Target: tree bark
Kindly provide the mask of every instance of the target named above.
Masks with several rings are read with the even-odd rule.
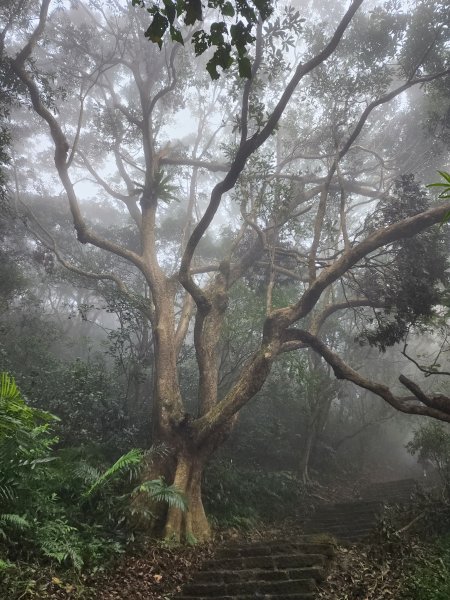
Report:
[[[201,490],[202,477],[204,466],[204,459],[198,454],[181,454],[177,459],[174,479],[173,483],[178,490],[183,493],[187,501],[188,506],[186,512],[172,506],[168,509],[164,531],[164,538],[175,541],[185,541],[189,543],[208,540],[211,535],[211,529],[203,506]]]

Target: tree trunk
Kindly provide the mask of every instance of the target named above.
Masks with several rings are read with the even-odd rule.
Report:
[[[205,465],[203,459],[197,455],[187,455],[181,454],[177,459],[177,463],[175,471],[174,486],[183,493],[187,501],[188,506],[185,512],[171,506],[168,510],[164,530],[164,537],[170,540],[191,542],[208,540],[211,536],[211,529],[203,507],[201,491],[203,469]]]
[[[304,444],[302,450],[299,463],[299,476],[304,484],[308,484],[310,482],[309,471],[309,465],[311,454],[312,448],[315,441],[316,436],[316,432],[314,422],[311,427],[309,427]]]

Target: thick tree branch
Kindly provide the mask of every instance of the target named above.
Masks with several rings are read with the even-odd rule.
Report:
[[[416,385],[406,380],[411,384],[410,388],[415,388],[414,397],[401,397],[394,395],[387,386],[373,381],[363,376],[348,365],[334,352],[318,338],[306,331],[295,329],[287,329],[286,338],[292,340],[297,340],[305,343],[318,353],[332,368],[335,375],[338,379],[351,381],[360,387],[368,390],[380,397],[397,410],[409,414],[430,416],[450,423],[450,397],[438,396],[427,397]],[[406,377],[401,376],[400,381],[405,384]]]
[[[313,318],[310,330],[315,336],[319,333],[324,323],[330,316],[336,312],[350,308],[366,307],[377,308],[383,308],[387,305],[380,300],[379,302],[371,301],[366,298],[355,298],[343,302],[326,305],[323,310]]]
[[[406,237],[411,237],[426,228],[441,221],[450,208],[450,203],[402,220],[388,227],[377,231],[370,235],[363,241],[344,253],[335,263],[323,271],[295,305],[273,311],[265,321],[263,338],[261,346],[246,364],[239,379],[233,388],[223,399],[196,423],[196,430],[202,440],[234,415],[262,386],[270,371],[273,362],[279,353],[296,347],[296,343],[308,345],[317,351],[318,346],[322,349],[320,340],[308,332],[295,333],[297,330],[287,329],[295,322],[308,315],[314,307],[325,289],[368,254],[381,247]],[[414,414],[425,414],[450,421],[450,402],[447,414],[438,408],[427,407],[427,410],[408,399],[399,399],[392,395],[388,388],[368,382],[357,373],[350,370],[345,377],[375,393],[382,392],[386,401],[400,410]],[[338,356],[334,363],[327,361],[332,367],[336,366],[339,374],[340,359]],[[317,348],[312,344],[316,339],[318,344]]]
[[[83,244],[88,243],[113,253],[132,262],[145,273],[145,266],[141,257],[134,252],[104,238],[89,229],[82,215],[74,189],[68,173],[67,162],[67,154],[69,150],[69,145],[61,127],[56,119],[42,101],[38,87],[30,74],[25,68],[25,61],[30,55],[34,46],[43,32],[48,11],[49,0],[44,0],[41,9],[39,24],[31,36],[29,41],[12,62],[12,69],[28,90],[34,111],[47,123],[55,148],[55,154],[54,159],[58,174],[66,192],[78,239]]]
[[[307,315],[315,305],[325,289],[370,253],[397,240],[411,237],[430,226],[439,223],[450,209],[450,203],[436,207],[398,222],[386,228],[375,231],[364,240],[343,253],[333,264],[325,268],[296,304],[273,312],[271,318],[266,321],[266,335],[270,338],[274,327],[279,330],[289,326]]]
[[[379,98],[371,102],[362,113],[355,127],[342,148],[337,153],[328,173],[324,184],[324,188],[321,194],[314,227],[314,235],[311,247],[309,261],[309,272],[311,284],[315,280],[316,276],[316,265],[315,260],[319,246],[323,223],[325,217],[328,194],[331,182],[338,167],[339,163],[348,152],[359,135],[372,111],[376,108],[391,101],[394,98],[415,85],[430,82],[450,74],[450,68],[440,72],[408,80],[406,83],[385,94]]]
[[[220,205],[222,196],[233,187],[244,168],[248,157],[252,154],[265,142],[275,129],[291,97],[302,78],[322,63],[334,52],[358,8],[364,0],[353,0],[350,7],[342,19],[330,41],[321,52],[304,64],[299,65],[263,129],[248,140],[241,143],[232,162],[230,169],[224,179],[216,185],[212,191],[209,204],[203,216],[195,228],[186,246],[180,266],[179,277],[181,283],[193,297],[199,308],[208,304],[207,299],[200,288],[195,283],[190,275],[189,270],[195,249],[210,225]]]

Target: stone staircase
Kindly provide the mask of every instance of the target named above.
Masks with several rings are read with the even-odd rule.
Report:
[[[228,545],[219,549],[214,558],[206,562],[196,574],[193,582],[185,585],[181,595],[177,596],[178,600],[241,600],[260,599],[313,600],[318,583],[324,579],[335,550],[334,542],[324,539],[315,542],[314,538],[303,537],[295,541],[279,540],[275,541]]]
[[[392,481],[370,484],[361,494],[361,499],[348,502],[322,506],[316,511],[305,525],[304,529],[307,534],[327,533],[334,536],[337,540],[347,542],[355,542],[364,538],[373,530],[382,514],[386,505],[407,503],[411,500],[411,496],[417,486],[416,481],[412,479],[403,479],[405,480]]]
[[[413,479],[402,479],[404,480],[399,480],[375,483],[371,484],[362,491],[361,495],[363,499],[367,499],[380,501],[386,504],[409,503],[412,495],[416,490],[418,485],[417,481]]]
[[[367,536],[376,525],[379,518],[383,512],[384,504],[378,501],[353,501],[355,502],[341,503],[324,506],[318,509],[310,520],[305,523],[304,530],[308,533],[319,533],[326,532],[334,536],[337,540],[345,542],[355,542],[360,540]]]
[[[413,479],[373,484],[365,489],[358,500],[321,506],[304,526],[305,535],[292,540],[281,540],[227,545],[218,549],[213,559],[207,561],[195,575],[193,581],[185,585],[177,600],[248,600],[252,599],[279,600],[314,600],[318,586],[325,578],[335,551],[334,539],[346,542],[356,542],[367,536],[375,526],[387,504],[404,503],[409,501],[417,483]]]

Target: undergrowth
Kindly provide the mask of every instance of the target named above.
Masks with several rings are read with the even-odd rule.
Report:
[[[279,522],[286,518],[300,516],[305,507],[306,490],[304,486],[296,476],[289,471],[265,472],[239,468],[227,461],[216,461],[210,465],[205,474],[204,483],[204,496],[205,507],[213,523],[220,527],[233,527],[245,529],[251,529],[261,522],[268,523]]]
[[[77,592],[83,588],[81,572],[94,572],[105,567],[111,559],[124,551],[128,542],[134,540],[132,524],[136,517],[152,519],[154,515],[147,509],[134,508],[134,496],[144,494],[149,498],[149,503],[164,502],[184,510],[187,506],[184,497],[172,486],[167,485],[162,479],[142,481],[140,473],[144,462],[168,450],[157,447],[147,453],[134,449],[120,457],[110,466],[91,450],[82,448],[57,450],[57,439],[51,432],[55,417],[45,412],[34,409],[26,403],[12,377],[3,372],[0,376],[0,586],[4,598],[48,598],[49,586],[63,586],[61,576],[52,575],[57,567],[68,582],[67,587],[76,586]]]
[[[445,535],[437,538],[423,549],[420,558],[414,560],[411,569],[406,578],[404,594],[402,600],[448,600],[450,597],[450,535]]]

